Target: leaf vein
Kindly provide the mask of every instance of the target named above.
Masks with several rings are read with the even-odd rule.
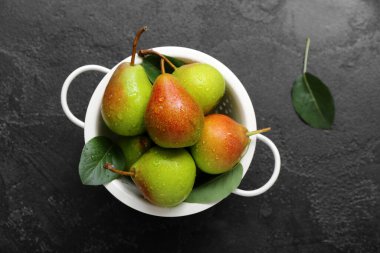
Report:
[[[311,89],[308,81],[306,77],[306,72],[304,75],[303,73],[303,78],[305,82],[307,88],[311,96],[313,103],[317,109],[317,111],[326,123],[328,124],[328,121],[322,112],[319,106]]]

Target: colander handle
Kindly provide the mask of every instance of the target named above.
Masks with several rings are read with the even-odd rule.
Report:
[[[80,67],[73,71],[66,79],[62,87],[61,94],[61,104],[64,112],[69,119],[71,121],[76,125],[82,128],[84,128],[84,122],[78,119],[70,110],[67,103],[67,92],[70,85],[73,80],[79,75],[87,71],[97,71],[105,73],[109,73],[110,69],[97,65],[86,65],[81,67]]]
[[[277,148],[273,142],[268,138],[263,135],[259,134],[255,136],[263,142],[270,148],[273,153],[274,157],[274,169],[271,177],[268,182],[261,187],[257,189],[253,190],[245,190],[237,189],[233,191],[233,193],[242,196],[247,197],[251,197],[259,195],[265,192],[270,188],[271,188],[276,181],[279,175],[280,171],[281,161],[279,152]]]

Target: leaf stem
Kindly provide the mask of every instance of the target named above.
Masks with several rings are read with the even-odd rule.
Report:
[[[143,50],[139,50],[138,54],[143,57],[143,56],[151,54],[156,55],[160,57],[166,61],[164,62],[167,62],[174,70],[178,68],[166,57],[158,52],[151,49],[141,49]]]
[[[118,170],[119,169],[115,169],[113,165],[109,163],[105,163],[103,167],[103,168],[111,171],[117,174],[121,175],[134,177],[135,175],[135,173],[134,172]]]
[[[308,56],[310,44],[310,39],[309,36],[306,40],[306,45],[305,49],[304,62],[303,73],[306,73],[307,69]]]
[[[143,35],[141,34],[149,29],[147,28],[149,27],[145,26],[141,28],[137,31],[137,32],[133,42],[132,52],[131,61],[130,65],[133,66],[134,66],[135,62],[135,56],[136,52],[137,44],[141,35]]]
[[[248,137],[254,135],[267,132],[271,130],[270,126],[269,128],[265,128],[249,132],[246,133],[246,137],[247,135]]]

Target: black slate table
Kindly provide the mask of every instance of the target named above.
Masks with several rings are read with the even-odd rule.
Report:
[[[375,0],[317,1],[292,0],[184,1],[54,1],[0,0],[0,252],[380,252],[380,242],[380,3]],[[141,48],[171,45],[193,48],[208,53],[226,64],[240,79],[248,91],[253,102],[259,127],[271,126],[273,130],[267,135],[278,145],[283,161],[281,174],[275,186],[264,195],[249,199],[232,195],[211,209],[195,215],[179,218],[161,218],[142,214],[122,204],[102,187],[82,186],[77,168],[83,143],[83,130],[72,124],[63,113],[60,103],[60,89],[67,75],[77,67],[87,64],[96,64],[111,67],[130,54],[131,44],[135,31],[143,25],[151,27],[140,42]],[[301,70],[306,36],[312,37],[308,69],[328,84],[335,98],[336,118],[332,130],[319,130],[308,127],[297,117],[291,105],[290,94],[292,83]],[[83,119],[91,94],[103,75],[89,72],[76,79],[69,91],[69,105],[77,116]],[[259,187],[270,177],[273,160],[268,148],[259,143],[251,168],[240,186],[245,189]]]

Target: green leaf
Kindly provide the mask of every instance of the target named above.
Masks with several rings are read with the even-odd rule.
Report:
[[[334,101],[332,96],[327,86],[317,77],[307,72],[297,77],[297,78],[293,84],[292,93],[292,102],[295,110],[301,119],[312,127],[317,128],[328,129],[332,126],[334,119],[335,112]]]
[[[142,64],[141,64],[145,70],[150,81],[153,84],[156,78],[161,74],[160,63],[160,57],[156,55],[149,55],[143,58],[143,60]],[[183,61],[172,57],[166,56],[176,67],[179,67],[185,64]],[[166,73],[172,73],[174,70],[167,64],[165,64],[165,69]]]
[[[230,195],[232,191],[236,189],[240,183],[242,179],[243,171],[242,165],[239,163],[231,170],[218,176],[211,180],[193,189],[188,197],[184,202],[197,203],[210,203],[219,201],[225,198]]]
[[[145,70],[146,73],[151,83],[153,84],[155,80],[161,73],[161,72],[160,68],[155,65],[154,61],[151,60],[153,59],[147,59],[152,56],[149,56],[144,58],[142,63],[141,64]]]
[[[79,166],[79,173],[81,180],[84,185],[99,185],[107,183],[113,180],[119,176],[119,175],[103,168],[105,163],[111,163],[117,168],[124,170],[125,166],[125,159],[121,149],[109,139],[103,136],[97,136],[92,139],[86,143],[82,151]]]

